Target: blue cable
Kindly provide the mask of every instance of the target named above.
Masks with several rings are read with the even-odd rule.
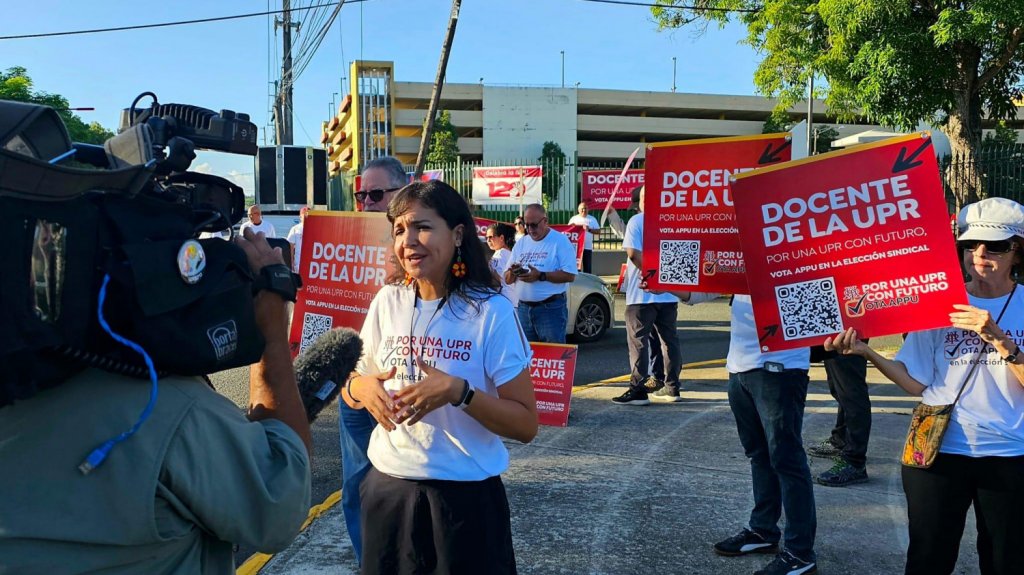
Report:
[[[97,467],[101,465],[114,446],[126,440],[138,431],[141,426],[150,416],[157,400],[158,388],[156,370],[151,358],[145,350],[138,344],[123,337],[112,330],[103,315],[103,309],[106,297],[106,292],[110,277],[106,273],[98,297],[98,319],[101,326],[114,340],[142,355],[149,370],[151,384],[150,398],[135,424],[128,430],[106,441],[91,452],[77,469],[85,476]]]

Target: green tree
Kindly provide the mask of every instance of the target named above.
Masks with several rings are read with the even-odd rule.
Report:
[[[542,193],[549,205],[557,200],[559,193],[562,188],[566,162],[566,155],[558,144],[552,141],[546,141],[543,145],[542,151],[538,161],[543,168]]]
[[[450,112],[446,110],[440,113],[435,122],[426,159],[426,163],[433,166],[451,164],[456,162],[458,158],[458,135],[455,128],[451,122]]]
[[[1011,146],[1017,143],[1017,131],[1011,128],[1005,120],[1000,120],[996,125],[993,131],[986,135],[982,142],[982,147],[1004,147]]]
[[[806,88],[812,76],[825,80],[823,87],[816,84],[815,96],[824,96],[829,112],[846,121],[862,114],[881,124],[912,131],[922,121],[931,122],[946,134],[955,153],[972,160],[981,142],[981,120],[984,112],[997,119],[1016,115],[1014,100],[1021,96],[1024,71],[1024,5],[1018,0],[976,0],[968,3],[936,0],[656,0],[660,6],[651,9],[660,29],[715,24],[722,26],[733,19],[744,23],[748,32],[746,42],[764,56],[754,75],[755,84],[764,95],[778,98],[778,109],[786,109],[807,96]],[[961,205],[985,195],[978,172],[961,181],[953,191]]]
[[[73,141],[94,144],[101,144],[106,140],[114,135],[97,122],[87,123],[69,110],[69,104],[67,99],[60,95],[34,90],[33,83],[25,68],[16,66],[0,73],[0,99],[12,100],[49,106],[56,110],[64,122]]]

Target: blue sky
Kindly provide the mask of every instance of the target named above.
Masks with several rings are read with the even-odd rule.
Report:
[[[561,50],[565,51],[565,85],[592,88],[668,91],[672,84],[672,56],[676,57],[678,92],[754,95],[753,76],[759,55],[741,42],[745,29],[735,25],[720,30],[713,27],[699,38],[690,30],[658,32],[648,8],[601,4],[576,0],[464,0],[448,66],[447,81],[493,84],[560,86],[562,70]],[[270,62],[280,51],[280,37],[273,35],[268,16],[230,21],[134,31],[33,39],[0,41],[0,70],[17,65],[27,67],[37,89],[64,94],[73,106],[97,108],[81,116],[116,130],[121,109],[142,91],[154,91],[161,100],[250,113],[262,133],[269,120],[270,84],[279,73],[279,62]],[[346,6],[295,87],[295,143],[319,145],[320,122],[328,117],[330,103],[351,60],[394,60],[396,80],[433,82],[450,8],[450,0],[370,0]],[[57,0],[6,1],[0,25],[0,36],[108,27],[220,16],[279,9],[281,0],[227,0],[207,1],[97,0],[83,3]],[[252,159],[222,154],[203,154],[192,167],[232,177],[251,193]],[[293,5],[310,5],[309,0],[292,0]]]

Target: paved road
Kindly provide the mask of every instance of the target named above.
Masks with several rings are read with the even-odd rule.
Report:
[[[517,552],[522,573],[749,573],[762,559],[723,560],[708,553],[706,544],[742,525],[749,507],[749,467],[739,447],[725,394],[723,367],[684,369],[684,403],[637,408],[616,406],[608,400],[623,391],[626,383],[615,382],[574,393],[569,429],[544,428],[530,446],[508,441],[513,463],[505,477],[513,510]],[[900,573],[905,542],[905,513],[895,457],[913,402],[872,370],[875,423],[869,467],[872,482],[849,489],[818,488],[821,553],[830,573],[852,573],[861,553],[873,566],[866,573]],[[287,552],[279,555],[265,573],[316,573],[316,566],[307,562],[322,555],[327,558],[323,572],[343,573],[352,559],[341,524],[339,509],[336,505]],[[728,344],[728,305],[725,299],[697,306],[680,306],[679,327],[685,364],[724,358]],[[625,375],[628,364],[623,324],[624,300],[618,297],[614,326],[601,341],[582,346],[575,381],[578,386]],[[332,405],[314,424],[313,503],[319,503],[341,487],[337,439],[337,407]],[[820,367],[813,370],[805,427],[807,440],[826,437],[836,410]],[[243,406],[247,397],[247,369],[216,374],[214,382],[218,389]],[[898,345],[898,338],[882,338],[872,343],[884,347]],[[243,548],[235,555],[241,564],[253,551]],[[830,463],[812,459],[817,472]]]

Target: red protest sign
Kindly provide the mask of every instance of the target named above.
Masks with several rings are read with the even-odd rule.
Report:
[[[486,230],[493,224],[498,223],[498,221],[484,218],[474,217],[476,232],[480,241],[485,242],[486,240]]]
[[[539,423],[543,425],[565,427],[567,425],[577,354],[577,345],[537,343],[530,342],[533,353],[530,366],[531,379],[535,390],[537,410]]]
[[[360,331],[372,299],[385,283],[386,278],[394,268],[390,225],[384,214],[364,212],[333,212],[311,211],[304,222],[301,271],[303,287],[298,293],[289,339],[293,353],[303,350],[321,334],[335,327],[348,327]]]
[[[626,171],[624,177],[619,170],[604,170],[582,171],[581,176],[581,193],[582,201],[586,203],[589,209],[604,209],[607,204],[616,185],[621,180],[620,188],[627,193],[617,193],[611,208],[616,209],[628,209],[631,204],[631,196],[629,192],[634,188],[644,184],[644,170],[635,169]]]
[[[552,229],[567,236],[569,240],[576,248],[577,270],[582,269],[582,260],[585,243],[585,228],[580,226],[565,224],[557,224],[548,226]]]
[[[648,281],[649,289],[729,293],[747,293],[743,254],[737,233],[735,212],[729,184],[730,175],[791,159],[790,134],[766,134],[764,135],[717,138],[650,144],[647,151],[645,170],[644,239],[643,272],[655,271]]]
[[[968,303],[935,156],[928,133],[899,137],[737,175],[732,184],[754,313],[763,352],[818,345],[827,337],[852,326],[864,338],[948,326],[953,304]]]

